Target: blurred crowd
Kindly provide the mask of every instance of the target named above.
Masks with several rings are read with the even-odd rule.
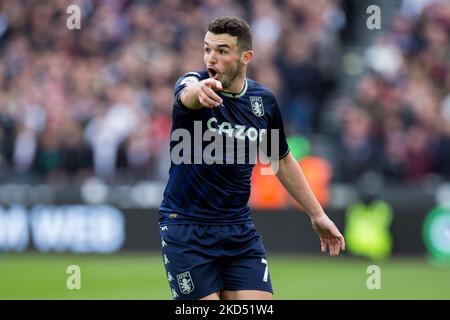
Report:
[[[170,162],[168,149],[174,82],[185,72],[203,69],[202,40],[209,21],[220,15],[235,15],[247,18],[253,30],[255,59],[250,68],[248,76],[270,88],[278,98],[288,134],[309,136],[322,132],[321,121],[325,98],[340,79],[341,45],[349,31],[347,10],[352,1],[326,0],[303,1],[295,0],[262,0],[232,1],[208,0],[160,0],[144,1],[122,0],[19,0],[0,2],[0,181],[36,183],[78,183],[91,176],[96,176],[112,183],[133,182],[143,179],[166,179]],[[368,49],[364,58],[369,70],[359,80],[352,96],[333,104],[339,134],[329,136],[329,141],[336,146],[334,176],[336,181],[354,183],[372,171],[392,182],[417,182],[433,175],[450,180],[450,2],[438,0],[406,0],[388,31]],[[81,30],[69,30],[66,25],[68,6],[74,4],[81,8]]]
[[[336,179],[346,182],[356,182],[369,173],[380,176],[389,183],[418,183],[426,181],[435,181],[450,180],[450,1],[430,0],[405,0],[400,12],[394,19],[388,31],[381,36],[366,52],[364,59],[369,70],[358,81],[353,96],[338,103],[335,112],[339,125],[339,138],[337,144],[338,163],[336,172]]]
[[[255,57],[249,76],[271,88],[279,98],[289,134],[307,134],[317,131],[323,98],[336,81],[339,56],[340,35],[346,23],[345,14],[336,0],[301,1],[281,0],[222,1],[218,0],[155,0],[143,1],[121,0],[54,0],[48,1],[19,0],[0,2],[0,182],[55,183],[80,182],[93,175],[111,182],[132,182],[142,179],[166,179],[169,163],[168,143],[171,123],[172,91],[175,80],[185,72],[204,69],[202,40],[209,21],[220,15],[234,15],[245,17],[253,27]],[[81,30],[69,30],[66,26],[68,6],[74,4],[81,8]]]

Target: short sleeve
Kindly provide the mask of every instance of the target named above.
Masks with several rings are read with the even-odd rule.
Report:
[[[284,130],[284,126],[280,110],[278,104],[275,99],[274,102],[272,112],[269,122],[265,149],[267,151],[266,154],[271,160],[281,160],[289,154],[289,148]]]
[[[179,78],[176,82],[174,88],[174,97],[175,101],[174,105],[180,107],[182,111],[186,111],[185,112],[189,111],[189,108],[188,108],[182,104],[181,99],[181,93],[186,86],[190,83],[198,81],[200,81],[202,77],[200,73],[196,72],[188,72]]]

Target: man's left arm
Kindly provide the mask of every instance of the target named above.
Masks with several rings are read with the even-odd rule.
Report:
[[[331,256],[338,256],[340,250],[345,250],[345,242],[344,238],[335,225],[328,217],[317,200],[310,187],[300,166],[290,153],[280,160],[279,159],[277,177],[289,193],[304,209],[309,216],[310,217],[313,228],[320,237],[322,252],[326,252],[328,247]]]

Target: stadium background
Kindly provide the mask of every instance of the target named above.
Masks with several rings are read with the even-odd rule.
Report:
[[[320,245],[307,220],[273,176],[260,176],[255,169],[251,200],[255,221],[266,243],[276,299],[450,299],[450,291],[450,79],[450,2],[443,0],[341,0],[180,1],[82,0],[2,1],[0,5],[0,298],[46,299],[171,299],[159,251],[160,242],[156,217],[170,162],[168,151],[173,81],[184,72],[202,69],[202,41],[207,22],[219,15],[245,16],[253,28],[255,59],[248,75],[270,88],[279,99],[292,151],[301,164],[319,200],[346,236],[348,250],[338,259],[320,255]],[[82,8],[81,30],[68,30],[66,8],[73,3]],[[81,290],[68,290],[66,285],[68,265],[81,267]],[[381,266],[381,289],[367,289],[370,265]],[[366,9],[375,3],[381,10],[381,29],[369,29],[367,22],[373,12]]]

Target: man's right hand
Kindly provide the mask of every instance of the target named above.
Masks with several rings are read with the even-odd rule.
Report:
[[[221,82],[217,80],[212,78],[207,79],[193,82],[187,85],[181,93],[181,97],[180,98],[183,105],[190,109],[199,109],[203,107],[214,108],[220,106],[223,102],[223,101],[216,92],[223,90]]]
[[[220,106],[224,102],[216,92],[223,90],[221,82],[217,80],[212,78],[207,79],[203,80],[198,83],[198,100],[203,107],[212,108]]]

